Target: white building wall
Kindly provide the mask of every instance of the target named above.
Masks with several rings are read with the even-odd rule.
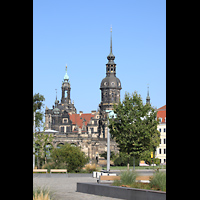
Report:
[[[158,131],[160,131],[160,144],[159,146],[156,150],[155,155],[156,155],[155,157],[160,159],[162,164],[166,163],[166,123],[160,123],[157,128]]]

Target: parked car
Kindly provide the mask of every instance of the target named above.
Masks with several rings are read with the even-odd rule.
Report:
[[[149,166],[149,165],[145,163],[146,162],[142,160],[141,162],[140,160],[139,166]]]

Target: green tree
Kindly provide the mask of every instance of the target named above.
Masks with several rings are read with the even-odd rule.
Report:
[[[43,101],[45,101],[45,100],[44,96],[38,93],[37,94],[35,93],[33,97],[33,112],[36,112],[35,117],[35,124],[36,128],[41,126],[42,121],[43,122],[42,118],[43,120],[43,112],[41,110],[43,106],[44,106]]]
[[[117,157],[113,151],[111,151],[110,154],[110,159],[113,160]],[[105,153],[100,154],[100,156],[105,158],[107,161],[107,151],[103,152]]]
[[[46,134],[43,132],[37,131],[35,134],[35,147],[37,155],[38,162],[37,164],[39,169],[40,167],[40,162],[43,161],[46,163],[47,159],[47,157],[49,157],[50,150],[48,146],[49,146],[49,144],[52,146],[51,144],[53,140],[53,135],[51,134]],[[44,129],[45,131],[45,128]]]
[[[142,101],[141,96],[134,92],[131,97],[130,93],[125,93],[125,99],[117,105],[114,105],[114,112],[118,116],[115,118],[109,119],[109,126],[111,135],[115,140],[118,144],[119,149],[120,147],[120,152],[126,153],[128,157],[128,162],[129,164],[130,156],[134,156],[137,160],[143,152],[147,150],[154,149],[159,145],[160,132],[156,130],[158,122],[156,119],[156,112],[154,108],[149,104],[144,105]]]
[[[68,172],[79,171],[80,171],[83,166],[88,162],[88,157],[84,154],[86,153],[82,152],[80,148],[70,144],[66,143],[59,148],[54,148],[51,153],[51,158],[54,163],[54,167],[57,168],[66,168]]]

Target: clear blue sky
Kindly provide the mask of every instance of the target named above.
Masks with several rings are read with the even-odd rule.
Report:
[[[112,24],[112,30],[113,52],[117,66],[117,76],[121,81],[122,86],[121,95],[122,100],[126,91],[130,93],[136,91],[141,95],[144,103],[147,95],[147,84],[149,84],[151,102],[153,106],[158,108],[166,104],[166,0],[83,0],[33,0],[33,94],[39,93],[45,96],[45,107],[51,108],[55,101],[57,88],[58,101],[61,99],[61,86],[63,78],[65,74],[65,66],[67,63],[71,87],[71,98],[74,102],[77,112],[82,111],[88,113],[97,109],[101,99],[100,92],[100,85],[101,81],[106,75],[106,69],[107,57],[110,51],[110,27]]]

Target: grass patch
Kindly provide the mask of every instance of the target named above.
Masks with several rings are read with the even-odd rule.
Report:
[[[136,182],[136,177],[139,175],[134,171],[125,171],[120,174],[120,180],[115,180],[112,185],[114,186],[118,186],[127,187],[143,189],[154,190],[159,190],[167,192],[166,191],[166,173],[157,171],[157,173],[156,171],[152,177],[150,177],[150,183],[146,183]]]
[[[38,187],[34,187],[33,190],[33,200],[53,200],[54,198],[54,193],[47,188],[43,187],[42,187],[36,186]]]
[[[162,172],[155,172],[152,178],[150,178],[150,184],[151,188],[155,188],[153,189],[159,190],[166,191],[166,173]]]
[[[137,173],[134,171],[125,171],[123,172],[122,172],[120,176],[120,180],[123,185],[129,185],[136,182]]]
[[[135,166],[136,171],[138,169],[155,169],[153,170],[162,169],[166,169],[166,165],[160,165],[156,166],[152,167],[154,166]],[[111,165],[110,170],[127,170],[127,166],[112,166]],[[133,168],[134,167],[130,165],[129,167],[131,171]]]
[[[134,171],[125,171],[121,172],[120,176],[120,180],[115,180],[113,184],[114,186],[129,185],[136,182],[136,178],[138,174]]]

